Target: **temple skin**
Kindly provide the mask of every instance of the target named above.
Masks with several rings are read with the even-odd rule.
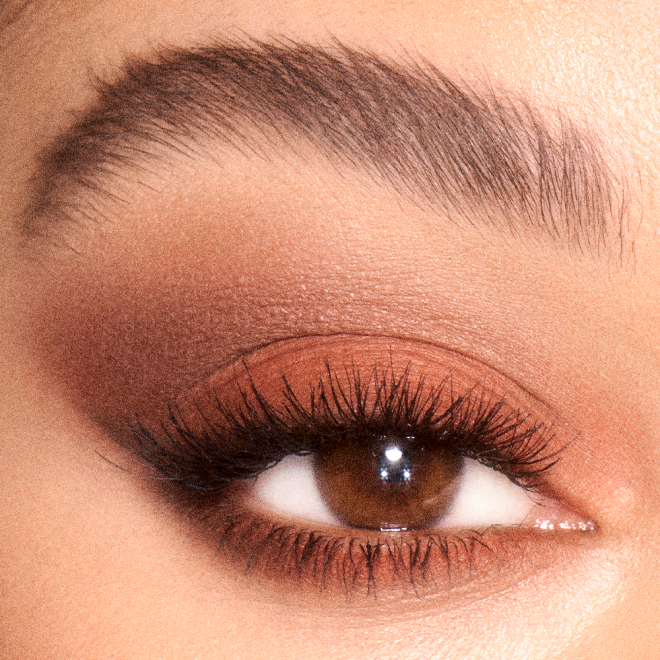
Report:
[[[274,0],[268,3],[150,0],[41,0],[2,5],[0,105],[0,365],[0,657],[13,659],[168,658],[521,658],[654,658],[658,633],[660,358],[660,237],[655,196],[660,165],[658,10],[655,2],[374,2]],[[287,340],[307,342],[318,336],[395,338],[411,348],[424,344],[475,364],[525,392],[575,432],[551,478],[551,488],[597,523],[598,533],[585,537],[526,537],[519,554],[499,571],[480,564],[480,580],[420,597],[399,592],[348,601],[247,580],[230,559],[216,559],[212,543],[153,491],[118,441],[128,412],[159,420],[169,401],[239,360]],[[345,57],[338,44],[412,70],[421,62],[481,94],[527,102],[555,138],[568,125],[589,139],[557,145],[594,144],[598,173],[581,179],[605,188],[606,242],[598,231],[582,241],[536,231],[485,205],[455,210],[348,159],[329,158],[318,139],[256,122],[242,148],[197,135],[178,149],[151,143],[145,160],[112,162],[101,195],[91,195],[62,174],[62,146],[99,105],[98,79],[116,84],[126,61],[156,61],[159,53],[235,44],[254,49],[258,43],[287,48],[303,43]],[[357,338],[343,353],[358,352],[364,341]]]

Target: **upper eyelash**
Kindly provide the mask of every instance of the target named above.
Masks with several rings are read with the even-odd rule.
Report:
[[[504,394],[498,398],[484,385],[476,385],[460,395],[454,393],[451,374],[437,387],[427,387],[423,375],[413,383],[408,366],[398,376],[392,367],[380,373],[374,366],[365,382],[356,366],[343,368],[349,387],[343,386],[327,359],[325,376],[310,386],[308,402],[302,402],[282,374],[282,402],[270,402],[256,387],[244,363],[249,385],[245,389],[239,385],[240,399],[238,404],[221,400],[216,393],[208,400],[214,419],[199,411],[203,423],[194,430],[176,403],[170,405],[167,417],[157,430],[149,428],[136,417],[128,421],[133,435],[125,444],[146,466],[154,477],[190,493],[203,494],[218,493],[235,481],[255,477],[288,455],[312,453],[341,435],[425,435],[443,443],[455,452],[501,472],[522,487],[535,491],[544,485],[544,475],[557,463],[561,450],[549,451],[554,435],[552,424],[534,420],[530,410],[510,410]]]

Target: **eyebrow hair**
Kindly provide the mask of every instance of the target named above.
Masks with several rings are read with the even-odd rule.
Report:
[[[407,57],[400,61],[335,43],[323,48],[302,43],[252,41],[186,49],[161,49],[149,59],[129,59],[115,82],[98,81],[97,103],[43,153],[33,184],[33,196],[25,214],[24,232],[43,236],[62,223],[99,219],[102,197],[112,198],[112,183],[171,153],[200,157],[200,145],[209,141],[244,151],[286,150],[303,140],[336,166],[366,172],[372,179],[461,223],[478,226],[484,223],[505,233],[545,238],[578,253],[623,255],[628,208],[628,189],[622,176],[613,170],[595,133],[579,126],[562,111],[541,112],[525,98],[485,84],[478,87],[451,78],[425,60]]]
[[[21,16],[36,0],[0,0],[0,34],[7,28],[20,19]]]

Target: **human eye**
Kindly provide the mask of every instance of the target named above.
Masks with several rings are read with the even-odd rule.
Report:
[[[566,495],[555,490],[553,475],[577,434],[514,382],[478,362],[423,342],[378,337],[336,336],[292,339],[264,347],[216,373],[171,403],[167,416],[156,425],[134,417],[125,443],[148,475],[167,492],[169,502],[194,522],[194,530],[247,578],[257,575],[258,582],[350,598],[395,592],[433,593],[450,585],[488,582],[493,574],[519,565],[530,557],[547,556],[566,540],[587,537],[597,529],[594,521],[570,504]]]

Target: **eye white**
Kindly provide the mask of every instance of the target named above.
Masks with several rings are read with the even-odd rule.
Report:
[[[312,456],[300,456],[292,455],[284,458],[277,465],[261,474],[254,485],[253,494],[259,502],[274,511],[284,515],[319,523],[338,525],[342,524],[329,509],[325,503],[318,488],[314,472]]]
[[[525,522],[538,505],[523,488],[514,484],[502,474],[471,459],[464,459],[457,491],[449,508],[433,527],[448,529],[484,528],[493,525],[516,525]],[[321,524],[338,525],[342,524],[324,502],[316,482],[312,456],[288,456],[258,477],[252,491],[254,497],[263,506],[284,516]]]
[[[446,513],[438,523],[442,528],[476,528],[494,525],[515,525],[520,524],[529,518],[532,512],[538,505],[524,488],[515,484],[504,475],[472,459],[463,459],[463,466],[457,491]]]

